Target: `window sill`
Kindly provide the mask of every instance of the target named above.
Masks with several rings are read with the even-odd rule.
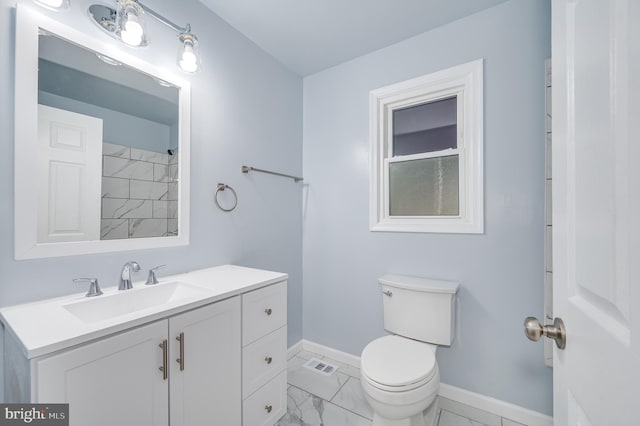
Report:
[[[460,218],[435,218],[431,217],[423,219],[392,219],[388,218],[376,222],[372,222],[370,226],[370,231],[377,232],[403,232],[426,233],[451,233],[474,234],[480,234],[484,233],[482,220],[475,222],[465,222]]]

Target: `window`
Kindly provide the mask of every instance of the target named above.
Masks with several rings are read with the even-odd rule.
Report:
[[[371,187],[370,230],[375,231],[465,233],[483,233],[483,227],[483,95],[482,59],[473,62],[372,91],[370,96],[371,146]]]

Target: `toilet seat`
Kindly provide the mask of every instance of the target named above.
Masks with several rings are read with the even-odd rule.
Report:
[[[435,356],[436,346],[395,335],[389,335],[377,339],[368,344],[363,351],[361,357],[361,370],[363,377],[370,385],[382,390],[393,392],[402,392],[411,390],[424,385],[432,379],[438,371]]]

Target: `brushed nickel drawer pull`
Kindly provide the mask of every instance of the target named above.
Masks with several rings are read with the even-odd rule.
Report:
[[[271,413],[273,407],[271,405],[267,405],[266,404],[265,409],[268,412],[266,413]]]
[[[265,312],[269,317],[272,313],[272,309],[270,308],[266,309],[265,308]]]
[[[160,345],[159,343],[159,346],[162,350],[163,354],[162,355],[162,364],[163,364],[159,369],[163,374],[163,380],[167,380],[168,376],[168,343],[166,339],[164,339]]]
[[[272,362],[272,357],[269,356],[265,358],[265,361],[267,364],[271,364]]]
[[[184,371],[184,363],[185,365],[184,358],[184,334],[182,331],[176,338],[176,340],[180,342],[179,349],[179,358],[176,359],[176,362],[178,362],[180,366],[180,371]]]

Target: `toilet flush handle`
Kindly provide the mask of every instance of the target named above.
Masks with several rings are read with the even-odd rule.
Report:
[[[390,291],[388,290],[384,291],[382,293],[387,296],[390,297],[394,296],[392,295],[394,294]]]

